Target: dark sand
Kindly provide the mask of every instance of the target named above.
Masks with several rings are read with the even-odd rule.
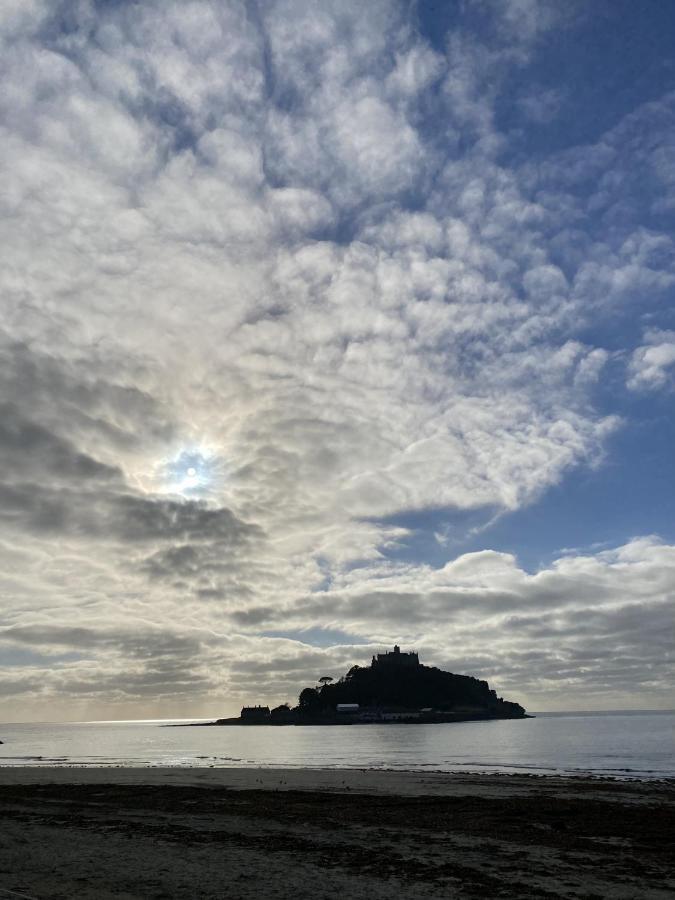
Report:
[[[675,898],[675,785],[523,776],[491,776],[315,770],[55,769],[0,769],[0,897],[121,899],[160,898],[451,898],[533,897],[604,898]]]

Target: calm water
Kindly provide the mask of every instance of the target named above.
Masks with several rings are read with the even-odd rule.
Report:
[[[473,722],[442,725],[376,725],[345,727],[161,727],[158,722],[0,725],[0,765],[251,766],[375,768],[486,772],[524,772],[609,775],[638,778],[675,777],[675,713],[628,713],[620,714],[540,714],[536,719],[516,721]]]

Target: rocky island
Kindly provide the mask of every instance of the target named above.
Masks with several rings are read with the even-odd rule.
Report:
[[[319,680],[319,687],[307,687],[300,693],[297,707],[284,704],[271,709],[267,706],[244,707],[239,717],[220,719],[207,725],[349,725],[383,723],[431,724],[473,720],[528,718],[523,707],[517,703],[500,698],[487,682],[469,676],[455,674],[420,664],[417,652],[402,652],[397,645],[392,651],[374,656],[369,667],[355,665],[337,681],[327,675]]]

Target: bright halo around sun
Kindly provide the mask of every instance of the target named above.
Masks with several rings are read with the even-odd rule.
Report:
[[[215,486],[219,469],[219,462],[217,457],[200,449],[182,450],[174,459],[166,461],[162,464],[162,479],[168,492],[188,496],[206,496]]]

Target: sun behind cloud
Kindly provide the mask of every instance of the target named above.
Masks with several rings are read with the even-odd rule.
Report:
[[[157,466],[155,472],[155,483],[159,491],[193,498],[214,496],[222,486],[223,478],[223,461],[212,452],[199,447],[182,450],[168,460],[162,460]]]

